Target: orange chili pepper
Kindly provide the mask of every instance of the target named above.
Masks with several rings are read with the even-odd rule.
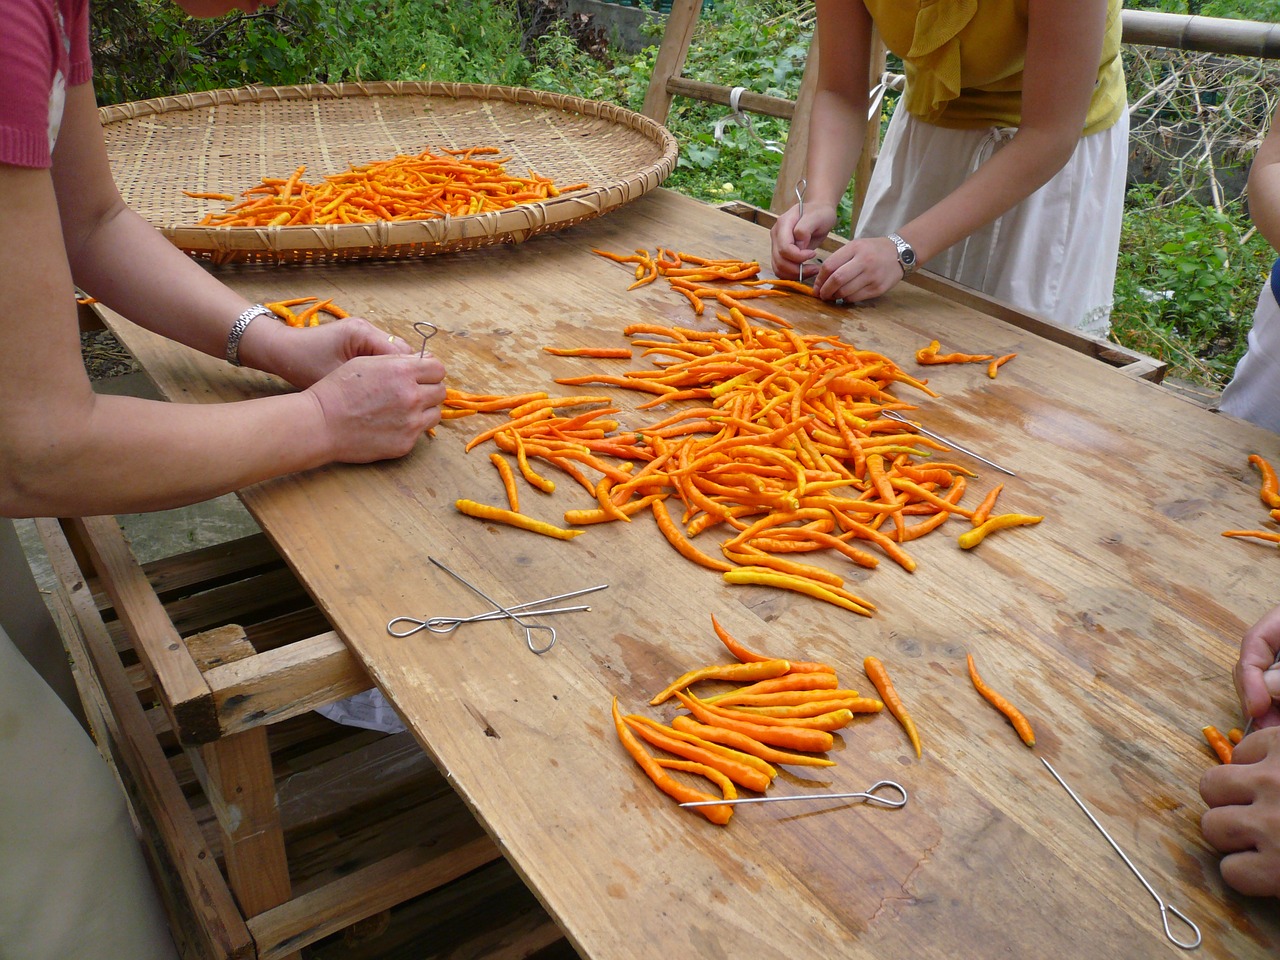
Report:
[[[519,499],[513,472],[507,460],[498,453],[491,453],[490,460],[498,471],[507,496],[509,509],[514,512],[519,512]]]
[[[1220,762],[1224,764],[1231,764],[1233,755],[1233,746],[1230,740],[1226,737],[1213,725],[1207,725],[1202,728],[1202,732],[1206,740],[1217,756]]]
[[[999,483],[993,487],[974,510],[970,520],[973,527],[981,526],[987,520],[996,501],[1003,488],[1003,483]]]
[[[685,786],[666,773],[658,762],[647,751],[623,719],[615,697],[613,701],[612,712],[616,734],[628,753],[655,784],[664,792],[680,803],[724,799],[736,799],[726,795],[718,798]],[[731,805],[692,808],[717,825],[727,824],[734,810]]]
[[[1265,458],[1257,454],[1250,454],[1247,461],[1254,465],[1259,471],[1261,475],[1261,486],[1259,492],[1262,502],[1270,509],[1280,509],[1280,485],[1275,468]]]
[[[623,718],[633,726],[639,724],[646,725],[666,736],[671,737],[712,752],[731,760],[752,767],[771,781],[777,774],[776,768],[761,758],[732,748],[720,743],[706,740],[689,731],[681,730],[671,726],[666,726],[653,719],[636,714],[628,714]]]
[[[723,727],[704,724],[683,715],[678,715],[672,719],[672,728],[692,734],[706,741],[715,742],[757,757],[771,764],[834,767],[835,762],[826,758],[779,750],[745,735]]]
[[[758,662],[775,659],[762,654],[751,651],[738,641],[721,625],[713,612],[711,616],[713,628],[717,636],[729,651],[741,662]],[[789,673],[835,673],[830,666],[821,663],[792,660],[788,658],[790,665]]]
[[[709,679],[734,681],[739,680],[757,680],[778,677],[788,672],[790,665],[786,660],[777,659],[752,663],[714,664],[688,671],[681,675],[650,700],[650,705],[658,705],[695,683]]]
[[[659,724],[649,725],[631,716],[624,716],[624,720],[638,736],[659,748],[680,757],[704,764],[718,770],[739,785],[758,792],[766,791],[772,778],[747,764],[727,757],[679,738],[670,736],[663,732],[666,728]]]
[[[940,364],[978,362],[985,362],[994,360],[994,355],[980,355],[959,353],[939,354],[940,345],[938,340],[933,340],[929,345],[917,351],[916,356],[917,362],[921,364]]]
[[[1017,353],[1012,353],[997,358],[991,361],[988,367],[987,373],[989,378],[994,379],[997,377],[997,372],[1000,366],[1012,359],[1016,358]]]
[[[864,659],[864,670],[875,687],[884,703],[906,732],[918,758],[922,756],[920,741],[915,725],[905,708],[890,679],[884,666],[876,657],[869,656]]]
[[[708,725],[733,731],[765,744],[790,750],[814,753],[821,753],[831,749],[834,744],[834,738],[830,732],[790,726],[773,726],[722,716],[696,698],[678,691],[676,695],[695,718]]]
[[[1244,734],[1242,728],[1231,728],[1228,732],[1227,737],[1233,746],[1237,744],[1243,739]]]
[[[569,357],[582,357],[602,359],[629,359],[633,356],[630,348],[611,348],[595,347],[561,348],[544,346],[543,351],[554,356]]]
[[[834,672],[817,672],[797,673],[793,671],[779,677],[758,681],[729,692],[705,698],[708,703],[732,704],[738,702],[740,698],[745,697],[791,692],[807,692],[821,691],[828,694],[838,688],[839,682]]]
[[[839,699],[827,699],[792,705],[774,704],[747,704],[737,703],[733,705],[734,710],[740,713],[762,717],[787,720],[807,720],[846,711],[851,714],[870,713],[880,712],[884,706],[883,701],[856,696]]]
[[[1010,513],[997,515],[989,518],[980,525],[960,535],[958,539],[959,544],[962,549],[971,549],[979,544],[989,533],[1016,526],[1036,524],[1042,521],[1044,517]]]
[[[1232,538],[1254,538],[1274,543],[1280,544],[1280,532],[1264,530],[1230,530],[1222,532],[1222,536]]]
[[[468,499],[459,499],[455,501],[455,508],[465,514],[476,518],[497,522],[558,539],[567,540],[580,535],[584,531],[564,529],[517,512],[479,503]]]
[[[972,683],[979,693],[1009,720],[1025,744],[1032,748],[1035,744],[1035,736],[1030,724],[1018,709],[1002,696],[989,687],[978,675],[973,657],[969,653],[967,660],[969,673]]]

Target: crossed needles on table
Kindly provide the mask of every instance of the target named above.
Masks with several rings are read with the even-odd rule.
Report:
[[[429,561],[462,583],[494,607],[491,611],[467,617],[436,616],[424,619],[406,616],[398,616],[389,621],[386,628],[389,634],[398,637],[408,637],[422,630],[444,635],[450,634],[463,624],[508,618],[524,630],[526,643],[530,651],[540,655],[549,651],[556,642],[557,634],[553,626],[530,622],[522,617],[534,617],[591,610],[585,605],[544,609],[544,605],[584,595],[607,588],[608,583],[513,605],[502,606],[474,585],[434,558],[429,556]],[[544,632],[547,636],[546,642],[540,646],[534,642],[534,632]]]

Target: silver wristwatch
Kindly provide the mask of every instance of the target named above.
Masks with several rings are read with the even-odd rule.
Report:
[[[898,261],[905,277],[915,271],[918,266],[916,254],[911,245],[896,233],[889,233],[888,239],[893,242],[897,249]]]

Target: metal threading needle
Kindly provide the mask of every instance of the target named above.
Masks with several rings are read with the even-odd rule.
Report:
[[[1041,757],[1042,762],[1054,777],[1067,792],[1143,885],[1159,906],[1165,934],[1170,941],[1179,947],[1188,950],[1197,948],[1201,942],[1201,931],[1193,921],[1173,905],[1166,905],[1148,881],[1071,788],[1062,778],[1048,761]],[[1185,942],[1176,938],[1170,928],[1168,913],[1172,913],[1181,920],[1194,932],[1195,937],[1193,942]]]
[[[693,808],[711,806],[765,803],[777,802],[857,799],[894,809],[901,808],[907,804],[908,794],[904,787],[893,780],[880,780],[864,791],[859,792],[741,798],[735,799],[685,802],[678,805],[685,808]],[[883,789],[895,792],[900,795],[896,798],[880,796],[876,792]]]
[[[422,336],[422,343],[419,355],[420,360],[425,356],[426,342],[439,332],[437,327],[432,323],[425,321],[418,321],[413,323],[413,329]]]
[[[807,189],[807,178],[802,178],[798,180],[795,189],[795,193],[797,200],[798,215],[797,222],[804,216],[804,194]],[[800,263],[798,281],[803,284],[804,280],[806,262]]]
[[[988,465],[1010,476],[1017,476],[1014,472],[989,460],[966,448],[938,434],[932,432],[916,423],[904,417],[894,410],[882,410],[879,415],[910,425],[921,433],[941,442],[959,452]]]
[[[434,633],[447,635],[455,631],[461,624],[507,618],[508,614],[495,610],[469,617],[446,617],[440,616],[423,619],[405,616],[394,617],[387,625],[388,634],[401,638],[410,636],[424,629]],[[546,604],[605,589],[607,584],[597,586],[514,605],[507,609],[534,616],[541,616],[591,610],[590,606],[576,606],[548,609],[534,609]],[[394,629],[397,623],[411,624],[408,629]]]
[[[455,578],[507,616],[525,631],[526,644],[531,652],[540,655],[549,651],[555,644],[557,637],[555,629],[548,625],[529,623],[523,620],[509,608],[504,607],[496,602],[477,587],[433,557],[428,557],[430,562]],[[533,630],[539,630],[547,632],[550,638],[544,646],[538,647],[533,642]]]

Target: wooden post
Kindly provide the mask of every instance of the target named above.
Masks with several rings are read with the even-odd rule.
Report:
[[[786,146],[769,209],[775,213],[780,213],[789,208],[795,201],[795,185],[804,174],[806,167],[810,117],[818,71],[817,29],[815,25],[789,129]]]
[[[702,0],[674,0],[666,26],[642,109],[643,115],[661,124],[665,124],[672,101],[672,95],[668,88],[668,81],[679,76],[683,69],[692,37],[700,12]]]

